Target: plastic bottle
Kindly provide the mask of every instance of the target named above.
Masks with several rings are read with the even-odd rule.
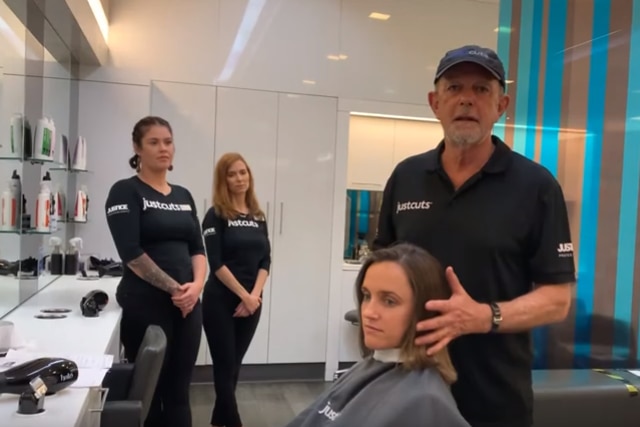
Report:
[[[11,131],[10,147],[12,156],[22,158],[23,153],[24,135],[24,124],[23,115],[19,113],[16,113],[12,115],[10,123]]]
[[[40,191],[36,203],[36,208],[35,229],[39,232],[51,232],[51,191],[50,184],[51,180],[48,170],[40,183]]]
[[[8,187],[3,191],[0,200],[0,229],[7,231],[13,231],[18,229],[18,225],[20,222],[21,202],[21,186],[20,177],[17,173],[15,169],[8,183]]]

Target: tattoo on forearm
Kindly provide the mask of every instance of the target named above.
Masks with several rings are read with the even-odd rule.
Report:
[[[177,282],[161,269],[157,265],[147,254],[144,254],[131,261],[127,264],[136,274],[149,283],[158,288],[170,294],[172,294],[180,288],[180,284]]]

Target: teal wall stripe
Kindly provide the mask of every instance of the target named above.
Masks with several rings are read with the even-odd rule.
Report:
[[[568,0],[555,0],[549,8],[547,26],[547,46],[541,50],[546,56],[545,80],[544,87],[542,116],[542,133],[540,157],[540,163],[551,171],[553,175],[557,177],[559,150],[559,130],[561,121],[563,84],[565,39],[567,20]],[[535,329],[533,335],[535,359],[534,367],[541,369],[548,368],[547,364],[549,337],[548,325]],[[534,94],[529,98],[537,98],[537,86]],[[535,139],[530,145],[535,148]],[[526,148],[529,149],[529,141]],[[533,137],[535,138],[535,128]]]
[[[528,103],[526,118],[526,142],[524,155],[530,159],[534,159],[536,144],[536,138],[538,130],[537,115],[538,111],[539,83],[541,63],[542,20],[543,14],[544,0],[533,0],[533,14],[531,38],[531,56],[529,76],[529,88],[528,95],[526,99]],[[551,9],[556,6],[552,6]]]
[[[529,102],[528,103],[529,88],[531,81],[531,65],[532,55],[539,54],[532,49],[534,1],[521,1],[521,8],[520,36],[517,72],[516,82],[518,95],[515,99],[515,112],[513,144],[513,150],[525,156],[527,137],[526,126],[527,122]]]
[[[609,41],[611,0],[594,0],[594,4],[589,81],[586,93],[588,98],[587,109],[584,170],[580,233],[580,253],[578,267],[579,278],[576,293],[577,298],[584,307],[587,316],[580,312],[576,313],[574,364],[578,365],[580,359],[589,356],[591,352],[591,320],[589,314],[593,313],[594,283],[597,246],[598,209],[601,167],[602,139],[604,127],[606,90],[606,79],[608,68],[608,45]]]
[[[534,158],[537,127],[537,110],[540,64],[540,55],[542,26],[543,0],[522,1],[520,36],[517,81],[519,96],[516,97],[514,142],[513,149],[531,159]]]
[[[559,150],[559,129],[561,125],[564,64],[565,60],[564,56],[567,20],[568,0],[554,0],[549,9],[547,46],[546,51],[546,62],[542,125],[543,129],[540,156],[540,163],[550,170],[553,175],[557,177]]]
[[[513,0],[501,0],[499,10],[498,34],[497,43],[497,52],[503,63],[504,64],[506,76],[509,76],[510,50],[512,15],[512,8]],[[495,125],[494,134],[504,141],[506,131],[505,127],[506,121],[506,112]]]
[[[616,279],[615,312],[616,319],[621,319],[632,326],[632,306],[635,254],[637,229],[638,200],[640,181],[640,0],[634,0],[632,8],[631,35],[629,46],[629,65],[624,147],[623,156],[619,230],[618,259]],[[616,328],[614,335],[614,356],[619,355],[629,358],[629,352],[622,352],[631,347],[630,336],[627,328]]]

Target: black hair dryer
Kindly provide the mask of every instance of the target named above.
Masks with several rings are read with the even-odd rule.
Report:
[[[80,306],[83,317],[95,317],[99,316],[99,312],[102,311],[107,304],[109,300],[108,294],[103,291],[99,290],[94,290],[83,296],[81,301]]]
[[[18,413],[28,415],[37,414],[44,411],[44,399],[46,395],[52,395],[70,386],[78,379],[79,371],[76,363],[70,360],[61,358],[38,358],[13,367],[0,373],[0,393],[15,394],[20,395],[18,406]]]
[[[34,379],[39,377],[43,381],[47,388],[46,395],[52,395],[72,385],[78,379],[78,368],[75,362],[62,358],[38,358],[13,367],[3,372],[0,372],[0,394],[21,394],[30,388],[29,383]]]

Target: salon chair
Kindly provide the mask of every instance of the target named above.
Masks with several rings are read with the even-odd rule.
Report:
[[[150,325],[145,333],[136,358],[132,363],[124,363],[114,364],[103,380],[103,387],[109,390],[101,416],[101,427],[142,427],[146,419],[155,391],[158,380],[164,361],[167,343],[163,330],[158,325]]]
[[[564,427],[569,426],[592,427],[638,427],[640,420],[640,378],[623,369],[617,370],[613,369],[601,371],[588,369],[561,369],[557,370],[534,370],[532,374],[534,397],[534,427]]]
[[[354,326],[359,326],[360,322],[359,323],[358,311],[355,309],[346,312],[344,316],[344,320],[348,322]],[[348,371],[348,367],[347,369],[340,369],[334,372],[333,377],[333,381],[337,381],[344,373]]]

